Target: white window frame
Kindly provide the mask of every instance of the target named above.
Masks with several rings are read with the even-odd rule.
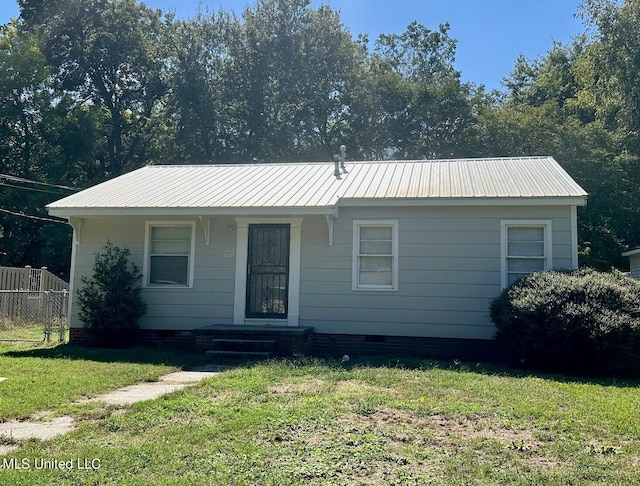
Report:
[[[508,275],[508,267],[507,262],[509,258],[529,258],[526,256],[508,255],[508,229],[513,227],[536,228],[543,228],[544,247],[544,253],[543,257],[529,257],[533,259],[543,259],[543,270],[551,270],[553,267],[552,244],[552,220],[501,220],[501,282],[503,290],[509,286]]]
[[[398,220],[353,220],[353,227],[352,276],[352,290],[357,291],[398,291]],[[392,231],[392,254],[390,255],[392,259],[392,281],[391,285],[374,284],[361,284],[359,280],[360,274],[360,229],[363,227],[391,227]],[[389,255],[380,255],[384,257]]]
[[[195,237],[196,221],[147,221],[145,227],[144,259],[143,266],[143,287],[148,288],[193,288],[195,255]],[[151,241],[151,229],[155,227],[187,227],[191,229],[190,242],[190,252],[188,256],[187,274],[187,284],[164,284],[150,283],[150,265],[151,255],[150,251]]]

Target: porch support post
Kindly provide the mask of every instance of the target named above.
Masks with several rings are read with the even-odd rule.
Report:
[[[300,283],[300,276],[301,236],[301,230],[302,218],[292,218],[290,224],[290,252],[289,275],[288,315],[287,322],[288,326],[299,326],[299,305]]]
[[[236,233],[236,263],[234,301],[233,325],[243,325],[245,318],[246,292],[246,284],[247,272],[246,268],[248,253],[248,221],[243,219],[237,218]]]

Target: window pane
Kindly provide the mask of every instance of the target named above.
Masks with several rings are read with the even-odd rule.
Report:
[[[544,227],[508,227],[508,241],[544,241]]]
[[[520,241],[516,242],[508,242],[508,256],[537,256],[544,257],[544,242],[527,242]]]
[[[384,272],[372,272],[360,271],[360,285],[379,285],[392,286],[392,271]]]
[[[359,284],[370,285],[392,285],[393,274],[392,269],[393,261],[392,257],[364,257],[360,257],[360,263]]]
[[[392,255],[392,241],[361,241],[360,246],[360,254],[375,254]]]
[[[361,226],[360,229],[360,240],[392,240],[392,226]]]
[[[374,257],[364,256],[360,258],[360,271],[392,271],[392,257]]]
[[[149,282],[153,284],[188,285],[188,256],[150,256],[150,277]]]
[[[150,250],[152,254],[190,254],[190,249],[191,227],[151,227],[151,246]]]
[[[544,259],[529,259],[507,258],[507,268],[508,272],[515,272],[528,273],[540,271],[544,270]]]
[[[508,276],[508,284],[509,286],[516,282],[516,281],[522,277],[523,277],[528,274],[526,273],[509,273]]]

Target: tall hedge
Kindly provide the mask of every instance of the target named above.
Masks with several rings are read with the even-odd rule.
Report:
[[[519,280],[491,302],[491,317],[497,328],[496,339],[503,343],[506,350],[517,364],[546,371],[586,375],[631,376],[640,376],[640,282],[618,271],[606,273],[587,268],[567,272],[548,271],[531,274]]]

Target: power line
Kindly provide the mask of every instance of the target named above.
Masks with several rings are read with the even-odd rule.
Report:
[[[0,212],[6,213],[15,216],[22,217],[30,219],[56,223],[63,224],[67,224],[66,220],[48,218],[36,216],[28,215],[27,214],[14,212],[6,209],[0,208]]]
[[[46,186],[73,191],[78,191],[81,189],[74,187],[54,184],[37,181],[20,177],[10,175],[6,174],[0,174],[0,179],[4,179],[16,182],[20,182],[24,183],[41,185]]]
[[[0,181],[0,186],[9,187],[21,190],[26,190],[36,192],[40,192],[61,195],[66,195],[66,193],[55,191],[43,189],[40,189],[29,187],[15,185]]]

